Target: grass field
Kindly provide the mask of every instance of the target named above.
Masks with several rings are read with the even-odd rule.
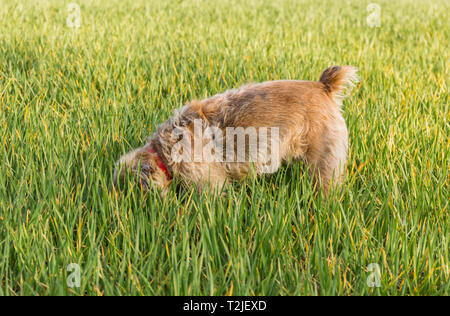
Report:
[[[450,3],[446,1],[396,1],[374,0],[379,6],[380,26],[373,28],[370,1],[261,1],[213,0],[207,1],[79,0],[81,19],[79,28],[73,27],[75,11],[68,11],[69,1],[0,1],[0,295],[432,295],[450,294],[449,151],[449,62]],[[316,195],[302,165],[285,167],[274,175],[238,185],[223,198],[189,191],[179,193],[174,189],[162,200],[156,192],[146,197],[134,189],[120,195],[111,190],[114,162],[125,152],[144,143],[147,136],[178,107],[194,98],[203,98],[249,82],[282,79],[317,80],[324,68],[334,65],[353,64],[360,69],[361,82],[344,104],[344,115],[350,131],[350,153],[343,193],[335,193],[328,199]],[[68,288],[67,278],[74,275],[67,268],[72,262],[80,265],[81,287]],[[379,265],[379,287],[368,287],[368,281],[377,281],[378,272],[371,264]]]

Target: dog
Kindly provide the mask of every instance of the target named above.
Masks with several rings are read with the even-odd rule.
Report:
[[[195,100],[176,110],[171,118],[159,126],[155,134],[148,139],[145,145],[121,157],[116,164],[114,175],[114,186],[118,186],[129,172],[138,179],[142,189],[158,188],[163,195],[167,193],[168,187],[173,178],[182,179],[185,183],[192,184],[201,189],[219,189],[235,180],[240,180],[250,175],[259,175],[276,172],[281,164],[299,161],[305,162],[317,189],[322,187],[325,193],[342,182],[348,153],[348,131],[341,110],[342,101],[348,94],[358,81],[357,68],[350,66],[334,66],[325,70],[318,81],[282,80],[251,84],[202,100]],[[211,155],[202,156],[205,151]]]

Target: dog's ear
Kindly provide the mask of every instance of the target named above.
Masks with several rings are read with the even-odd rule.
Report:
[[[119,161],[117,161],[115,170],[114,175],[114,185],[117,189],[124,184],[126,178],[130,175],[139,181],[140,186],[146,191],[150,189],[151,183],[152,174],[154,173],[155,164],[154,157],[144,148],[139,148],[121,157]]]

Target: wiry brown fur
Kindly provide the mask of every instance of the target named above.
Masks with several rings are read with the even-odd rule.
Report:
[[[115,175],[115,183],[124,175],[124,170],[129,169],[141,179],[141,184],[148,189],[151,181],[158,187],[165,189],[170,181],[161,169],[157,166],[156,155],[149,153],[148,149],[153,148],[161,158],[174,177],[180,177],[201,187],[208,185],[218,187],[231,180],[244,178],[249,172],[253,164],[256,174],[261,174],[261,167],[258,163],[242,162],[174,162],[170,155],[173,147],[180,139],[172,132],[176,129],[182,129],[194,137],[193,121],[202,118],[204,127],[213,126],[222,129],[224,136],[226,127],[269,127],[279,127],[279,150],[278,163],[300,160],[307,162],[314,179],[328,192],[330,185],[336,185],[342,181],[348,148],[348,133],[340,108],[345,88],[351,88],[357,80],[356,68],[349,66],[334,66],[324,71],[318,82],[286,80],[251,84],[199,101],[194,101],[175,111],[173,117],[162,124],[157,131],[148,141],[146,145],[122,157],[117,164]]]

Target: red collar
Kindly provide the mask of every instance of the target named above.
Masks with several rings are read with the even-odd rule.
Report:
[[[172,177],[168,170],[167,166],[164,163],[161,158],[158,154],[154,149],[150,147],[149,152],[156,155],[157,164],[159,168],[163,171],[168,179],[168,180],[172,180]]]

